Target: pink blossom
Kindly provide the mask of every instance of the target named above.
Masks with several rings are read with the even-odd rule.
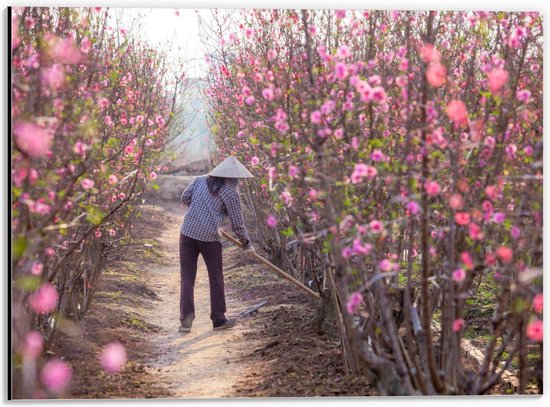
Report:
[[[278,221],[276,217],[274,215],[270,214],[267,218],[266,224],[271,227],[276,227],[278,223]]]
[[[363,244],[360,238],[356,238],[353,242],[353,252],[356,254],[369,255],[372,249],[372,245],[368,243]]]
[[[385,101],[386,99],[386,94],[384,88],[380,86],[375,86],[377,87],[372,88],[371,93],[372,100],[376,102],[381,103]]]
[[[339,80],[343,80],[348,76],[347,67],[343,62],[337,62],[334,69],[335,71],[335,73]]]
[[[524,150],[525,155],[530,156],[533,154],[533,147],[529,145],[528,145],[524,148],[523,152]]]
[[[61,64],[56,63],[49,67],[45,67],[40,70],[40,80],[43,85],[53,90],[57,90],[61,88],[65,83],[65,70]]]
[[[488,84],[489,91],[493,94],[498,94],[501,89],[507,82],[509,78],[509,72],[501,68],[496,68],[489,72],[487,76]]]
[[[463,125],[467,124],[468,118],[467,114],[468,114],[465,104],[460,100],[452,100],[447,106],[446,111],[449,118],[455,125]]]
[[[380,264],[378,265],[381,271],[386,272],[390,271],[393,269],[393,265],[392,262],[387,259],[384,259],[378,263]]]
[[[319,110],[315,110],[310,114],[310,118],[311,122],[317,124],[321,123],[322,117],[322,115],[320,111]]]
[[[281,193],[281,198],[285,204],[286,206],[290,206],[292,203],[292,197],[289,191],[285,189],[286,190]]]
[[[376,162],[379,162],[385,160],[386,157],[382,151],[378,149],[375,149],[371,154],[371,159]]]
[[[452,278],[455,282],[459,283],[463,281],[465,279],[466,275],[466,271],[462,268],[459,268],[452,272]]]
[[[84,156],[85,152],[89,147],[84,143],[80,141],[77,141],[74,146],[73,149],[73,151],[77,154],[81,156]]]
[[[470,238],[474,240],[482,240],[484,236],[484,234],[481,230],[480,226],[474,223],[469,223],[468,226],[468,230]]]
[[[124,148],[124,151],[128,154],[129,154],[133,153],[134,149],[134,146],[130,144],[128,145]]]
[[[414,201],[409,201],[406,206],[407,210],[413,215],[417,214],[419,211],[420,207],[418,203]]]
[[[48,53],[54,61],[64,64],[79,64],[83,62],[85,58],[85,56],[75,44],[71,38],[60,38],[47,33],[46,40],[49,45]]]
[[[152,180],[156,179],[157,177],[157,176],[156,172],[152,171],[149,175],[149,179]]]
[[[521,229],[519,227],[515,226],[513,226],[510,231],[511,236],[515,239],[518,239],[521,235]]]
[[[508,157],[508,158],[513,159],[516,155],[517,150],[517,146],[514,144],[510,144],[505,147],[505,151]]]
[[[94,187],[95,182],[92,180],[88,178],[86,178],[81,181],[81,186],[86,190],[88,190]]]
[[[104,109],[109,105],[109,100],[106,98],[100,98],[98,101],[98,105],[102,111]],[[143,119],[143,116],[140,117]]]
[[[455,215],[455,221],[458,225],[463,226],[467,225],[470,221],[470,214],[466,212],[457,212]]]
[[[36,313],[41,314],[48,314],[55,310],[57,306],[59,296],[56,288],[50,283],[46,282],[35,292],[31,295],[29,299],[29,303],[31,307]]]
[[[431,86],[436,88],[442,86],[446,82],[446,78],[447,74],[446,69],[442,64],[438,63],[434,63],[429,65],[426,71],[426,77],[428,82]]]
[[[462,195],[458,193],[455,193],[450,196],[449,201],[449,205],[452,209],[457,210],[459,210],[463,208],[464,201]]]
[[[262,90],[262,94],[263,98],[269,101],[273,100],[274,98],[274,94],[273,89],[269,88],[266,88]]]
[[[289,169],[288,175],[290,178],[294,178],[299,172],[299,168],[297,166],[291,165],[290,164]]]
[[[435,48],[433,44],[427,43],[421,47],[420,52],[420,56],[423,61],[427,64],[434,63],[436,63],[440,61],[441,55],[439,51]]]
[[[41,371],[40,378],[43,385],[50,391],[57,393],[61,393],[68,388],[73,372],[71,367],[66,363],[59,359],[54,359],[49,361],[48,361]]]
[[[436,196],[440,193],[441,189],[440,185],[435,181],[427,181],[424,186],[424,188],[427,194],[431,196]]]
[[[41,275],[43,271],[44,265],[39,261],[37,261],[33,263],[31,267],[31,274],[36,275]]]
[[[534,319],[528,323],[526,330],[526,333],[527,337],[533,341],[538,342],[543,342],[543,321],[538,319]]]
[[[337,19],[344,19],[346,16],[346,10],[335,10],[334,13]]]
[[[502,262],[507,264],[511,262],[513,257],[513,253],[512,249],[506,246],[501,246],[496,250],[496,254],[497,256]]]
[[[358,292],[353,292],[347,301],[346,308],[349,314],[353,314],[357,312],[360,306],[363,301],[363,296]]]
[[[502,212],[495,212],[493,215],[493,222],[500,224],[504,222],[506,218],[506,215]]]
[[[348,46],[344,44],[337,49],[336,54],[338,57],[346,59],[345,58],[351,57],[352,54]]]
[[[518,90],[516,93],[516,97],[518,100],[519,101],[523,103],[528,103],[530,99],[531,95],[531,93],[529,90],[523,89],[525,90]]]
[[[35,359],[40,355],[43,349],[44,344],[44,340],[43,335],[36,331],[30,331],[26,336],[23,345],[22,352],[24,356],[28,358]]]
[[[454,320],[452,326],[452,330],[455,332],[459,332],[463,327],[465,322],[463,318],[459,318]]]
[[[105,346],[102,351],[100,357],[100,363],[102,367],[107,373],[112,374],[120,372],[124,367],[127,361],[127,355],[125,347],[121,343],[117,342],[113,342]]]
[[[541,292],[534,297],[532,304],[533,310],[537,313],[542,313],[543,311],[543,295]]]
[[[470,270],[474,268],[474,266],[471,254],[467,252],[463,252],[462,254],[461,252],[460,258],[464,266],[467,270]]]
[[[88,37],[84,37],[81,42],[80,50],[84,53],[87,54],[91,50],[92,44],[92,43]]]
[[[111,185],[116,185],[114,184],[118,183],[118,179],[116,175],[112,174],[109,176],[108,183]]]
[[[54,136],[53,132],[33,123],[24,121],[19,121],[14,124],[13,131],[15,141],[18,147],[29,156],[34,158],[44,156],[51,146]]]
[[[250,106],[254,104],[255,103],[255,99],[254,96],[249,96],[245,98],[245,103]]]
[[[346,258],[350,258],[353,253],[353,251],[351,247],[344,247],[341,253],[343,258],[348,259]]]
[[[384,230],[383,224],[379,221],[378,220],[374,220],[369,223],[369,225],[371,233],[382,233]]]
[[[45,249],[45,252],[44,250],[46,256],[51,257],[55,254],[55,250],[51,247],[49,247]]]
[[[251,158],[251,164],[253,165],[257,165],[259,162],[259,158],[256,156],[255,156]]]

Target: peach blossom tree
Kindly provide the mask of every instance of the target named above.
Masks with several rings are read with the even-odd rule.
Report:
[[[340,332],[344,374],[365,373],[380,394],[483,394],[496,391],[505,370],[512,370],[520,383],[514,391],[524,393],[542,389],[542,23],[539,13],[501,12],[436,12],[333,10],[244,10],[227,12],[213,11],[212,23],[201,23],[210,65],[208,96],[212,127],[221,157],[234,153],[258,176],[243,188],[246,203],[253,215],[256,238],[274,261],[305,282],[311,283],[333,307]],[[474,375],[463,356],[464,334],[469,329],[487,330]],[[483,303],[488,327],[476,325],[476,307]]]

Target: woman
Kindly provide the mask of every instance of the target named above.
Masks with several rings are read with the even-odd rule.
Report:
[[[253,250],[244,223],[240,200],[237,188],[238,178],[250,178],[254,176],[234,157],[230,156],[212,170],[209,174],[197,177],[183,192],[181,199],[189,207],[180,230],[180,241],[179,245],[181,281],[180,288],[180,332],[190,332],[195,315],[194,302],[194,287],[196,276],[198,255],[201,254],[206,264],[209,278],[211,311],[210,317],[213,323],[213,329],[217,330],[229,328],[235,325],[236,319],[225,317],[226,309],[224,287],[224,280],[222,264],[222,245],[220,241],[219,227],[222,221],[228,216],[233,230],[239,240],[247,250]]]

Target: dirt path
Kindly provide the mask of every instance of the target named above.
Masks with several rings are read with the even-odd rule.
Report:
[[[235,395],[232,387],[248,372],[247,367],[243,362],[243,357],[251,347],[250,340],[245,340],[243,336],[245,329],[242,323],[227,331],[213,331],[211,322],[209,318],[210,306],[207,269],[200,255],[199,260],[195,297],[196,316],[191,333],[178,333],[179,321],[179,286],[180,282],[178,249],[179,229],[181,222],[182,208],[167,208],[166,213],[172,220],[159,238],[162,250],[167,254],[167,264],[149,272],[152,283],[151,287],[160,299],[144,315],[146,322],[160,328],[160,332],[151,338],[151,346],[159,352],[151,356],[149,367],[175,398],[187,397],[198,398],[230,397]],[[238,302],[226,289],[227,315],[235,315],[246,309],[248,305]]]

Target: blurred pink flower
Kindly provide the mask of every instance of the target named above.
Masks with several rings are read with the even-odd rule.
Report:
[[[496,256],[504,263],[509,263],[511,262],[513,257],[513,253],[512,249],[506,246],[500,246],[496,251]]]
[[[111,185],[116,185],[114,184],[118,183],[118,179],[116,175],[112,174],[109,176],[108,183]]]
[[[276,227],[278,223],[278,221],[276,217],[274,215],[270,214],[267,218],[266,222],[268,226],[272,227]]]
[[[372,88],[371,93],[372,100],[376,102],[381,103],[385,101],[386,99],[386,95],[385,90],[384,88],[380,86],[375,86],[377,87]]]
[[[348,76],[347,67],[343,62],[340,62],[336,63],[334,68],[335,72],[336,75],[338,79],[343,80]]]
[[[23,121],[19,121],[14,124],[13,131],[15,141],[18,147],[28,155],[34,158],[45,155],[51,146],[54,136],[53,132],[30,122]]]
[[[528,90],[518,90],[516,93],[516,97],[518,100],[519,101],[523,103],[528,103],[530,99],[531,95],[531,92]]]
[[[255,103],[255,99],[254,96],[248,96],[247,98],[246,96],[245,103],[250,106],[254,104]]]
[[[295,165],[290,165],[288,174],[290,178],[294,178],[299,172],[299,171],[298,167],[294,166]]]
[[[526,330],[526,333],[527,337],[533,341],[538,342],[543,342],[543,321],[538,319],[535,319],[528,323]]]
[[[468,121],[467,110],[465,104],[460,100],[452,100],[447,106],[446,111],[449,118],[456,125],[466,125]]]
[[[496,94],[500,91],[503,86],[505,85],[509,78],[509,72],[501,68],[496,68],[489,72],[487,76],[488,83],[488,87],[491,93]]]
[[[468,226],[469,236],[474,240],[482,240],[484,236],[484,234],[481,230],[480,226],[474,223],[469,223]]]
[[[353,314],[357,312],[360,306],[363,301],[363,297],[360,292],[355,292],[353,293],[352,293],[347,302],[346,307],[348,313]]]
[[[452,326],[452,330],[455,332],[459,332],[463,327],[465,322],[463,318],[459,318],[454,320]]]
[[[45,36],[48,47],[48,55],[56,62],[64,64],[79,64],[85,61],[85,56],[75,44],[71,38],[61,38],[49,33]]]
[[[455,221],[458,225],[463,226],[467,225],[470,221],[470,214],[466,212],[457,212],[455,215]]]
[[[371,159],[376,162],[379,162],[385,160],[385,156],[383,152],[381,150],[377,149],[371,153]]]
[[[149,179],[152,180],[156,179],[157,177],[157,176],[156,172],[152,171],[149,175]]]
[[[543,295],[542,293],[538,293],[534,298],[532,303],[533,309],[536,313],[542,313],[543,311]]]
[[[515,239],[518,239],[521,235],[521,229],[519,227],[515,226],[513,226],[510,231],[511,236]]]
[[[378,265],[381,271],[386,272],[390,271],[393,269],[393,265],[392,262],[387,259],[384,259],[378,263],[380,264]]]
[[[310,114],[310,118],[311,122],[317,124],[321,123],[322,117],[322,115],[320,111],[319,110],[315,110]]]
[[[117,342],[112,342],[114,343],[110,343],[104,347],[101,353],[100,359],[100,363],[102,367],[107,373],[112,374],[120,372],[124,367],[127,361],[127,355],[125,347],[121,343]]]
[[[438,63],[433,63],[428,66],[426,73],[426,77],[428,82],[431,86],[436,88],[442,86],[446,82],[446,78],[447,74],[446,69],[442,64]]]
[[[33,263],[31,267],[31,274],[36,275],[41,275],[43,271],[44,265],[39,261],[37,261]]]
[[[62,65],[57,63],[47,67],[41,68],[40,73],[40,80],[43,85],[53,90],[57,90],[61,88],[65,83],[65,71]]]
[[[343,258],[348,259],[346,258],[350,258],[353,253],[353,249],[350,247],[347,246],[343,248],[341,253]]]
[[[266,88],[262,90],[262,94],[263,98],[269,101],[273,100],[274,98],[274,93],[272,89],[270,88]]]
[[[374,220],[369,223],[369,226],[371,233],[382,233],[384,229],[383,225],[380,221],[376,220]]]
[[[493,222],[500,224],[504,222],[506,218],[506,215],[502,212],[495,212],[493,215]]]
[[[419,211],[420,207],[418,203],[414,201],[409,201],[406,206],[407,210],[413,215],[417,214]]]
[[[369,255],[372,249],[372,245],[368,243],[363,244],[360,238],[357,238],[353,240],[353,252],[356,254]]]
[[[26,336],[23,345],[22,352],[24,356],[29,358],[36,359],[41,353],[43,349],[44,341],[42,334],[36,331],[29,331]]]
[[[461,210],[463,207],[464,201],[462,195],[458,193],[455,193],[450,196],[449,201],[449,205],[452,209],[457,210]]]
[[[420,56],[423,61],[427,64],[438,62],[440,61],[441,55],[439,51],[435,48],[433,44],[427,43],[421,47],[420,52]]]
[[[88,37],[84,37],[81,42],[80,50],[84,53],[88,54],[91,49],[92,45],[92,44]]]
[[[68,388],[72,375],[72,368],[66,363],[57,358],[52,360],[48,361],[42,369],[40,376],[42,384],[50,391],[56,393],[61,393]]]
[[[94,187],[95,182],[92,180],[88,178],[86,178],[81,181],[81,186],[86,190],[88,190]]]
[[[259,158],[255,156],[251,158],[251,164],[253,165],[257,165],[259,162]]]
[[[36,313],[41,314],[46,314],[50,313],[56,309],[59,297],[57,289],[50,283],[46,282],[35,292],[31,295],[29,299],[29,303],[31,307]]]
[[[435,181],[427,181],[424,186],[424,188],[427,194],[431,196],[436,196],[440,193],[441,189],[440,185]]]
[[[452,279],[456,282],[461,282],[465,279],[466,275],[466,273],[464,269],[463,268],[459,268],[452,272]]]
[[[335,10],[334,13],[337,19],[342,19],[346,17],[346,10]]]

